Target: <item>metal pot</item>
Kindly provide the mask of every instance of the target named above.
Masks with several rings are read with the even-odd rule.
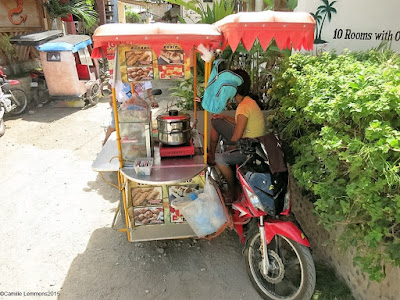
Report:
[[[176,110],[172,110],[166,115],[159,115],[157,118],[158,134],[158,138],[160,142],[166,145],[179,145],[184,144],[190,141],[191,135],[190,119],[190,115],[186,114],[179,114]]]

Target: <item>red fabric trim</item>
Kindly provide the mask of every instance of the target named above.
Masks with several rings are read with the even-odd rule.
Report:
[[[61,20],[67,22],[73,22],[73,18],[72,14],[67,17],[62,17]]]
[[[298,23],[291,24],[281,23],[228,23],[220,26],[220,28],[226,40],[234,52],[236,49],[240,41],[247,50],[250,50],[257,36],[263,49],[266,50],[272,38],[274,38],[279,48],[282,49],[292,47],[299,50],[302,47],[307,50],[313,49],[314,35],[314,24]]]

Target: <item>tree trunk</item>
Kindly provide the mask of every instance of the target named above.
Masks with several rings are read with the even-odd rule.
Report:
[[[274,0],[274,10],[277,11],[289,11],[287,3],[287,0]]]

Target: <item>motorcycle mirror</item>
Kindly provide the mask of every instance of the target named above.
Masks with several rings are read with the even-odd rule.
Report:
[[[152,95],[161,95],[162,94],[162,90],[160,89],[155,89],[153,90],[152,91]]]

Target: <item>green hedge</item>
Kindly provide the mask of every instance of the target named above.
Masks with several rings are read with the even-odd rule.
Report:
[[[270,94],[280,101],[280,108],[270,121],[279,132],[283,139],[290,147],[294,175],[300,186],[314,197],[315,210],[321,222],[327,229],[338,228],[342,229],[338,246],[353,246],[358,250],[354,262],[374,280],[380,281],[385,275],[385,264],[400,265],[400,56],[392,52],[369,51],[360,53],[347,52],[340,55],[333,53],[325,53],[319,56],[295,54],[283,63],[277,72]]]

